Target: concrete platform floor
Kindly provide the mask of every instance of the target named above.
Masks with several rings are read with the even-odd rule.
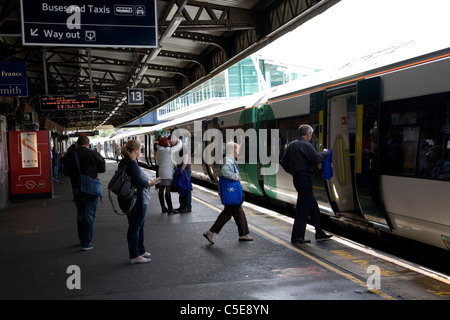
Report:
[[[151,252],[151,263],[130,266],[126,242],[127,218],[113,213],[108,197],[106,186],[117,165],[114,161],[107,161],[107,173],[100,175],[104,186],[105,198],[98,206],[93,240],[94,250],[80,251],[76,229],[76,211],[69,179],[60,175],[61,184],[55,184],[53,198],[16,201],[0,211],[0,299],[62,300],[118,300],[188,300],[192,301],[215,300],[339,300],[450,299],[450,283],[438,277],[433,277],[385,258],[377,253],[362,249],[336,236],[331,241],[307,243],[298,249],[290,244],[291,220],[252,205],[244,205],[254,242],[239,242],[235,223],[232,219],[215,238],[216,244],[211,246],[202,235],[214,222],[222,207],[218,194],[194,185],[193,198],[193,209],[191,213],[169,215],[161,213],[155,187],[151,190],[152,195],[145,223],[145,243],[147,251]],[[178,207],[178,194],[172,193],[173,205]],[[307,237],[314,240],[314,232],[307,230]],[[75,283],[80,284],[80,288],[70,288]],[[369,266],[379,267],[374,272]],[[368,283],[376,288],[368,288]]]

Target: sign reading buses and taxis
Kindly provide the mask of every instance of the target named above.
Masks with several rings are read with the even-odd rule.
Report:
[[[21,0],[22,22],[22,37],[24,45],[68,46],[73,47],[119,47],[152,48],[158,47],[158,36],[156,10],[156,0],[90,0],[86,1],[76,0]]]

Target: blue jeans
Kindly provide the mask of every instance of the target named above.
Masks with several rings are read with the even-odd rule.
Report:
[[[130,213],[127,214],[128,222],[127,240],[128,244],[129,254],[130,259],[135,258],[145,253],[144,240],[144,227],[145,217],[147,209],[147,205],[143,205],[140,203],[136,203],[136,204]],[[138,202],[142,202],[142,200],[138,198]]]
[[[190,191],[188,191],[186,195],[181,196],[180,194],[179,198],[180,208],[183,209],[187,209],[191,210],[192,208],[192,192]],[[190,169],[185,169],[185,171],[190,178],[191,175],[191,171],[193,171],[189,168]]]
[[[58,173],[59,169],[58,165],[53,165],[53,177],[57,178],[58,177]]]
[[[73,188],[73,194],[74,198],[77,209],[77,218],[78,236],[82,247],[86,247],[90,245],[92,240],[94,227],[94,223],[98,201],[98,196],[87,194],[83,192],[77,188]]]
[[[299,240],[304,239],[305,235],[306,227],[308,216],[310,217],[315,227],[316,234],[320,234],[322,231],[320,224],[320,211],[317,202],[313,193],[312,177],[300,175],[296,175],[293,179],[294,184],[295,188],[298,193],[296,209],[296,213],[291,237],[291,241]]]

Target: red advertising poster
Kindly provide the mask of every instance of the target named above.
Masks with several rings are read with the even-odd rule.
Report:
[[[50,136],[48,131],[9,131],[10,186],[11,199],[17,198],[36,197],[52,197],[52,191],[51,163],[50,144]]]

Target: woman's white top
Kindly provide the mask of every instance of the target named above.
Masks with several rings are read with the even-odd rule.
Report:
[[[182,147],[182,143],[179,139],[177,143],[174,147],[165,147],[157,146],[156,163],[159,167],[159,177],[162,179],[173,179],[174,170],[175,166],[173,158],[173,154],[179,152]]]

